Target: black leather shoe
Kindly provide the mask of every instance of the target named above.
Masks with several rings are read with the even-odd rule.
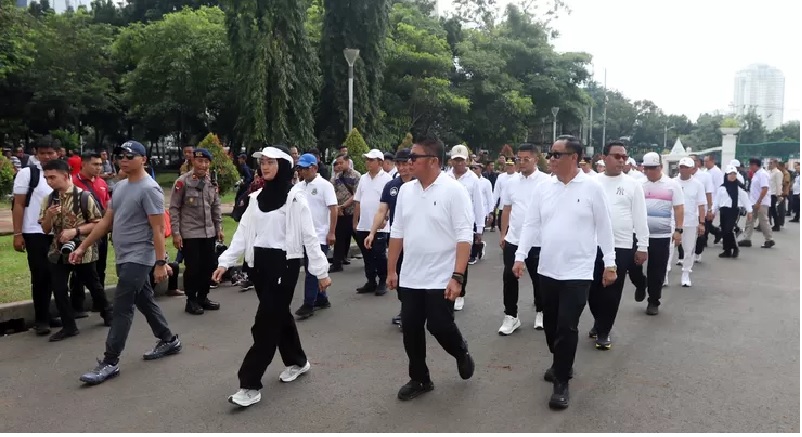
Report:
[[[199,303],[195,302],[196,301],[187,300],[185,307],[185,312],[186,312],[193,315],[200,315],[204,314],[204,310]]]
[[[645,299],[646,295],[646,288],[636,288],[635,295],[635,301],[637,302],[641,302]]]
[[[457,359],[457,365],[460,376],[463,380],[468,380],[473,376],[475,369],[475,364],[471,354],[466,352],[463,356]]]
[[[67,331],[66,329],[62,329],[50,336],[49,341],[52,342],[56,342],[61,341],[67,338],[76,336],[79,332],[77,329],[73,331]]]
[[[329,273],[342,272],[344,269],[342,265],[343,264],[332,264],[329,270]]]
[[[410,381],[408,383],[402,386],[398,393],[398,398],[403,401],[408,401],[422,394],[434,390],[434,383],[430,381],[426,382],[422,382]]]
[[[311,305],[303,304],[295,313],[299,320],[303,320],[308,318],[314,315],[314,309]]]
[[[177,335],[174,335],[169,341],[160,340],[152,350],[142,355],[144,360],[152,360],[164,357],[164,356],[176,354],[181,351],[182,345]]]
[[[726,250],[724,251],[717,256],[720,258],[731,258],[732,256],[732,252],[728,250]]]
[[[356,289],[357,293],[360,294],[374,293],[375,292],[377,288],[377,284],[374,282],[366,282],[363,286]]]
[[[110,308],[103,310],[100,314],[104,321],[104,326],[110,327],[112,325],[113,317],[113,310]]]
[[[37,324],[34,329],[37,336],[44,336],[50,334],[51,330],[49,326],[45,324]]]
[[[387,291],[386,285],[382,280],[377,286],[375,290],[375,295],[377,296],[381,296],[385,295]]]
[[[544,380],[547,382],[554,382],[554,373],[553,368],[548,368],[544,373]],[[573,367],[570,371],[569,376],[573,378],[574,372]]]
[[[649,315],[658,315],[659,311],[658,306],[656,306],[649,304],[651,305],[647,305],[646,314]]]
[[[569,405],[569,389],[568,383],[554,382],[553,394],[552,394],[549,402],[549,406],[554,409],[566,409]]]
[[[81,319],[86,318],[90,315],[87,312],[83,311],[77,311],[75,312],[74,313],[74,318],[77,319]]]
[[[201,299],[200,305],[204,310],[209,311],[216,311],[220,309],[220,304],[217,302],[212,301],[207,298],[202,300]]]

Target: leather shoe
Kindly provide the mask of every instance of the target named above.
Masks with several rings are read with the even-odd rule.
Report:
[[[187,300],[185,307],[185,312],[186,312],[193,315],[200,315],[204,314],[204,310],[199,303],[195,302],[196,301]]]
[[[212,301],[207,298],[202,300],[201,300],[200,304],[203,309],[209,311],[216,311],[220,309],[220,304],[217,302]]]

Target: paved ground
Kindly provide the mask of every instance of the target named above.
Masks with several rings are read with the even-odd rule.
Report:
[[[456,316],[478,365],[475,377],[468,382],[459,379],[453,360],[430,338],[428,359],[437,390],[407,404],[396,400],[396,391],[406,380],[406,361],[399,330],[388,323],[400,306],[393,293],[382,297],[355,295],[354,288],[362,283],[358,260],[347,272],[334,275],[333,307],[300,324],[301,338],[314,368],[291,385],[279,383],[280,360],[267,369],[262,403],[245,410],[234,409],[225,399],[237,388],[236,371],[250,343],[249,330],[257,301],[254,294],[223,288],[213,293],[224,309],[197,318],[183,313],[183,300],[169,297],[160,301],[174,330],[182,335],[184,350],[180,355],[145,363],[138,356],[154,344],[143,317],[137,315],[118,378],[96,387],[82,388],[78,378],[102,352],[106,329],[92,325],[98,317],[78,321],[83,330],[79,337],[52,345],[28,332],[0,339],[0,432],[206,432],[598,432],[799,432],[800,400],[799,357],[799,228],[795,223],[779,234],[776,249],[744,249],[740,260],[719,260],[717,247],[705,253],[704,262],[695,268],[693,288],[668,287],[659,317],[645,316],[644,305],[635,303],[628,283],[614,335],[615,347],[609,352],[595,351],[585,334],[591,323],[589,310],[584,313],[570,409],[562,412],[549,411],[547,402],[551,387],[540,378],[550,359],[542,333],[531,329],[534,309],[522,298],[522,315],[527,325],[508,338],[496,335],[502,317],[500,251],[493,246],[486,260],[472,267],[466,309]],[[293,309],[299,304],[302,292],[299,284]],[[676,268],[671,279],[677,284],[680,272]]]

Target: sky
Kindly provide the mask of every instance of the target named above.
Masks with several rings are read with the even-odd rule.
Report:
[[[764,63],[780,69],[785,74],[785,121],[802,119],[802,55],[802,0],[729,1],[725,0],[564,0],[572,12],[556,21],[561,36],[553,42],[557,51],[583,51],[593,55],[593,69],[597,81],[603,82],[606,67],[608,88],[617,89],[631,100],[651,99],[667,113],[684,114],[695,121],[699,114],[718,110],[726,111],[733,100],[735,72],[754,63]],[[439,0],[440,12],[446,13],[453,8],[451,0]],[[498,0],[502,8],[511,0]]]

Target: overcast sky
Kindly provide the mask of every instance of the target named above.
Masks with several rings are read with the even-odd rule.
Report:
[[[649,99],[669,113],[685,114],[693,120],[701,113],[727,109],[733,98],[735,72],[753,63],[764,63],[781,69],[786,77],[784,120],[800,120],[802,113],[802,0],[729,1],[725,0],[564,0],[573,12],[558,21],[561,37],[554,42],[557,51],[583,51],[592,54],[596,79],[602,83],[606,66],[608,87],[618,89],[632,100]],[[439,0],[442,13],[452,8],[451,0]],[[510,0],[497,0],[503,6]]]

